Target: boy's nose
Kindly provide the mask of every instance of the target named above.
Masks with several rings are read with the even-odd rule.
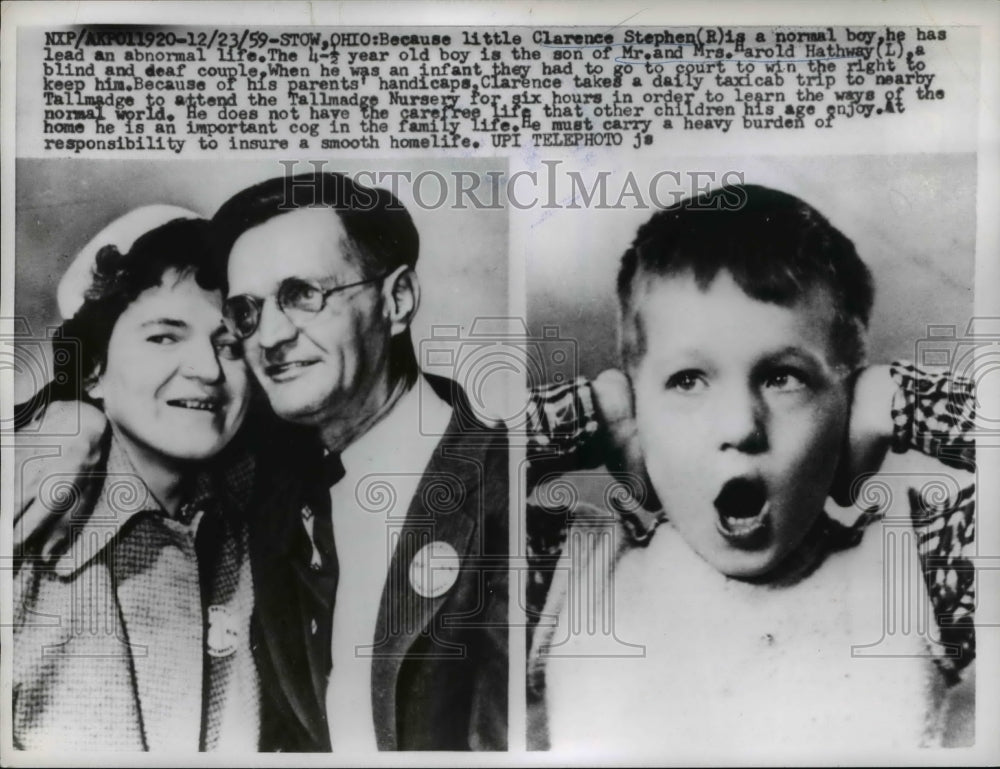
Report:
[[[715,417],[717,424],[720,450],[730,449],[746,453],[756,454],[766,451],[768,447],[766,424],[766,407],[761,398],[750,389],[740,389],[739,391],[728,393],[717,406]]]

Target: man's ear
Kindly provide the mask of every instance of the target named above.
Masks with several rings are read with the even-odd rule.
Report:
[[[416,273],[410,266],[402,265],[385,279],[384,288],[387,316],[391,324],[390,333],[394,336],[407,330],[419,307],[420,297],[420,287]]]

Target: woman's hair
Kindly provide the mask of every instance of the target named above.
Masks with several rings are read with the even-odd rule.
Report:
[[[200,287],[208,291],[221,290],[223,285],[210,253],[207,220],[179,218],[160,226],[141,236],[124,255],[114,245],[103,246],[96,255],[92,282],[85,294],[83,304],[73,317],[63,322],[52,337],[53,379],[29,400],[15,406],[15,430],[29,423],[46,404],[54,400],[81,400],[93,403],[87,392],[89,383],[103,372],[106,365],[110,339],[117,321],[130,304],[145,291],[160,284],[168,271],[175,271],[179,277],[193,276]]]

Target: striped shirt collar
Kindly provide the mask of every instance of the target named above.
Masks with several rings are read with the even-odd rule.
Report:
[[[223,499],[232,500],[232,494],[220,494],[219,485],[208,471],[198,472],[190,497],[179,507],[176,517],[170,518],[140,476],[122,444],[112,432],[110,437],[104,472],[95,474],[91,481],[100,484],[92,509],[83,511],[83,520],[71,526],[71,545],[55,564],[55,572],[65,578],[73,575],[102,553],[122,536],[130,522],[144,515],[156,515],[170,521],[173,527],[191,528],[192,537],[200,520],[199,513],[226,509]],[[76,546],[82,542],[87,543],[83,548]],[[72,493],[83,493],[78,488]]]

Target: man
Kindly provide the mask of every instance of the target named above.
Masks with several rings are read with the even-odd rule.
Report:
[[[243,343],[246,359],[281,423],[268,423],[259,436],[261,471],[250,521],[258,622],[256,628],[263,693],[263,748],[307,751],[385,749],[506,749],[508,487],[506,433],[479,421],[457,383],[420,374],[409,329],[421,297],[415,268],[420,240],[411,218],[393,194],[364,187],[337,173],[274,178],[238,193],[221,207],[213,220],[220,256],[228,261],[227,318]],[[376,508],[379,493],[396,502]]]

